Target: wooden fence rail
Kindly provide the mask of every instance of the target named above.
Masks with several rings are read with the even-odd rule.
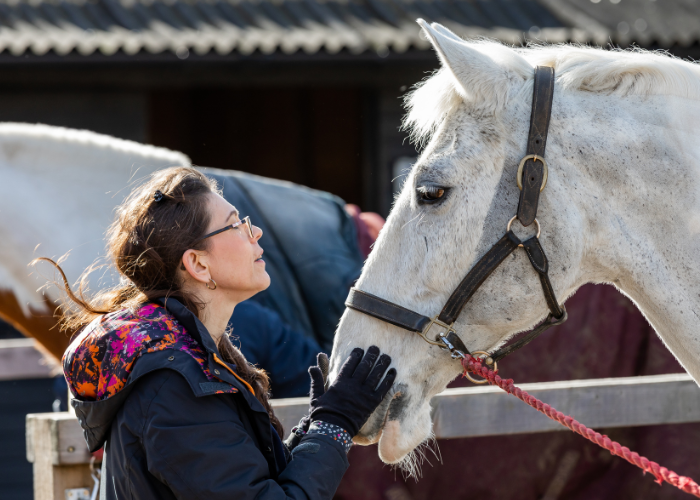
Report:
[[[634,426],[700,422],[700,389],[687,373],[667,375],[522,384],[520,387],[561,411],[574,416],[585,425],[595,428],[630,427]],[[566,429],[498,388],[479,386],[470,388],[448,389],[431,400],[435,436],[440,439],[555,431]],[[67,413],[27,414],[27,459],[34,464],[34,482],[35,500],[65,500],[67,489],[92,487],[88,464],[90,459],[76,417]],[[275,411],[286,429],[291,429],[307,411],[309,398],[273,399]]]
[[[60,363],[44,353],[41,347],[35,339],[24,338],[16,339],[0,339],[0,380],[15,380],[35,378],[44,378],[53,377],[63,373]]]

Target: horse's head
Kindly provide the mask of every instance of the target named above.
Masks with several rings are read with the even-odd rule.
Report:
[[[412,93],[408,100],[407,125],[417,140],[429,138],[428,144],[411,171],[356,286],[362,290],[430,317],[436,316],[461,280],[482,254],[504,235],[509,219],[515,214],[519,193],[515,179],[518,162],[525,154],[532,97],[534,65],[519,52],[496,43],[464,42],[440,25],[421,24],[441,59],[442,68]],[[430,399],[460,373],[462,366],[445,351],[424,341],[420,336],[349,309],[341,320],[334,344],[331,379],[353,347],[375,345],[391,356],[398,375],[391,397],[387,397],[355,439],[361,444],[379,443],[379,456],[387,463],[398,463],[431,434]],[[463,310],[454,327],[469,350],[491,350],[517,332],[528,329],[546,316],[548,309],[537,277],[523,252],[514,252],[487,280]],[[549,182],[540,202],[543,244],[556,268],[549,270],[561,300],[571,291],[567,271],[581,254],[564,241],[572,232],[549,207],[564,206],[556,172],[550,172]],[[516,231],[522,238],[534,234],[534,229],[517,225]],[[550,128],[556,127],[561,116],[554,114]],[[547,151],[557,150],[556,139]]]

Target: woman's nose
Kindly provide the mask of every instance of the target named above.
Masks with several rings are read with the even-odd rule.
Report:
[[[256,241],[256,242],[262,237],[263,233],[262,229],[260,227],[253,225],[253,229],[254,241]]]

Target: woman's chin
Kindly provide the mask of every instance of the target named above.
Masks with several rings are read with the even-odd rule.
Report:
[[[259,286],[257,292],[260,292],[266,290],[271,284],[271,279],[269,275],[264,269],[264,266],[263,269],[264,276],[261,277]]]

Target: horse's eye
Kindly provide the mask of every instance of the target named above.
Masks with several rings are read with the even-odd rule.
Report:
[[[417,189],[418,198],[419,202],[427,204],[434,203],[438,201],[443,198],[446,192],[446,189],[441,187],[428,185],[429,186],[422,186]]]

